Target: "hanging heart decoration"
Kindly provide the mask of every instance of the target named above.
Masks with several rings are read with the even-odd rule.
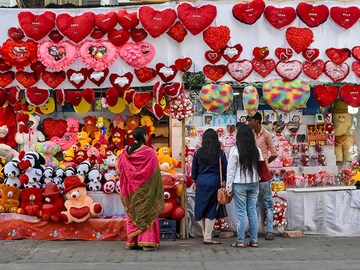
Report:
[[[300,2],[302,3],[299,3],[296,10],[299,17],[307,26],[312,27],[316,27],[324,23],[327,19],[329,15],[329,10],[327,6],[325,5],[319,5],[315,6],[311,4],[304,2]]]
[[[157,75],[157,73],[155,69],[146,67],[141,67],[143,68],[135,69],[134,68],[134,72],[138,80],[142,83],[147,83],[152,81]]]
[[[358,61],[360,61],[360,46],[356,46],[352,48],[351,53],[354,58]]]
[[[42,89],[35,87],[31,87],[26,89],[25,90],[25,96],[28,103],[36,107],[40,107],[45,104],[48,100],[50,96],[50,93],[48,89]]]
[[[360,63],[358,62],[354,62],[353,61],[352,66],[351,68],[355,75],[360,78]]]
[[[348,59],[351,55],[351,51],[347,48],[339,48],[341,49],[333,48],[328,48],[327,50],[326,48],[325,54],[329,57],[331,61],[337,65],[339,65],[341,64]]]
[[[313,62],[319,55],[319,50],[316,48],[312,48],[314,49],[305,49],[302,53],[303,57],[307,60],[311,62]]]
[[[16,42],[9,39],[3,43],[1,50],[1,54],[6,64],[14,67],[18,70],[23,70],[27,66],[31,65],[37,61],[37,53],[38,45],[34,41],[30,40],[23,42],[22,41]]]
[[[332,86],[316,85],[314,89],[314,97],[318,104],[322,107],[327,107],[333,103],[337,99],[338,95],[338,89],[336,86]]]
[[[20,99],[20,88],[17,86],[10,86],[12,87],[5,88],[5,92],[6,98],[7,101],[10,105],[15,106],[15,105]]]
[[[46,69],[46,66],[41,63],[40,61],[36,61],[36,62],[30,65],[30,69],[36,73],[39,74],[43,73]]]
[[[319,76],[323,73],[325,67],[325,63],[321,60],[320,59],[313,62],[311,62],[307,61],[303,62],[302,66],[304,74],[306,75],[310,78],[314,80],[317,80]]]
[[[205,42],[212,50],[217,51],[218,51],[226,47],[227,44],[230,39],[230,29],[226,26],[210,26],[210,27],[206,29],[203,33],[203,38]]]
[[[101,31],[98,27],[95,27],[92,32],[91,31],[90,37],[94,39],[100,39],[104,37],[106,33],[106,32]]]
[[[349,66],[345,63],[340,64],[342,65],[337,65],[331,61],[327,61],[325,64],[325,74],[334,82],[339,82],[345,79],[349,73]]]
[[[140,42],[144,40],[147,36],[148,35],[146,31],[142,28],[132,28],[130,31],[130,35],[133,41],[136,42]]]
[[[295,9],[291,7],[277,8],[273,6],[269,5],[270,6],[266,6],[264,13],[265,18],[271,25],[277,29],[280,29],[290,24],[294,21],[296,17],[296,13]]]
[[[254,58],[252,61],[252,66],[255,71],[262,77],[264,78],[268,76],[275,68],[275,62],[273,59],[269,59],[259,60]]]
[[[151,43],[145,42],[136,43],[128,42],[120,48],[119,53],[120,57],[129,65],[135,68],[135,69],[139,69],[144,67],[151,62],[155,55],[155,49]]]
[[[4,59],[0,57],[0,72],[2,72],[7,71],[11,69],[11,66],[10,66],[6,64]]]
[[[221,56],[222,56],[220,52],[212,51],[207,51],[206,50],[205,55],[206,60],[212,64],[216,64],[221,58]]]
[[[205,109],[209,112],[220,114],[224,112],[229,108],[233,101],[233,89],[230,85],[221,83],[222,84],[210,84],[204,85],[201,89],[199,94],[202,105]]]
[[[175,65],[177,69],[183,72],[184,72],[188,71],[191,67],[192,66],[192,62],[191,58],[187,57],[185,58],[180,58],[175,61]]]
[[[251,25],[255,23],[261,16],[264,10],[265,6],[265,2],[262,0],[254,0],[248,3],[239,3],[233,6],[232,11],[234,18],[243,23]]]
[[[78,89],[80,89],[85,83],[88,77],[89,72],[87,68],[83,68],[77,71],[72,69],[68,69],[67,73],[67,77],[70,83]]]
[[[225,65],[206,65],[203,67],[203,71],[206,77],[213,81],[217,81],[223,77],[226,74],[227,70]]]
[[[110,42],[104,41],[85,41],[80,47],[79,51],[80,57],[86,66],[95,70],[95,71],[99,71],[103,70],[111,65],[117,58],[117,50]]]
[[[250,61],[246,60],[242,60],[240,61],[236,61],[227,65],[227,69],[232,78],[239,82],[242,81],[250,75],[253,69],[252,64]]]
[[[15,77],[15,72],[11,71],[8,71],[4,73],[0,73],[0,88],[4,88],[8,85],[14,81]]]
[[[240,56],[243,50],[243,47],[240,45],[242,44],[237,44],[234,46],[228,46],[228,45],[224,48],[221,51],[222,56],[230,63],[231,63],[237,60]]]
[[[343,101],[348,105],[354,107],[360,107],[360,86],[354,85],[345,84],[340,86],[340,96]]]
[[[57,29],[55,29],[51,31],[48,36],[49,36],[50,40],[54,42],[55,43],[57,43],[63,40],[64,37],[61,34]]]
[[[124,29],[129,30],[136,27],[138,25],[139,21],[138,17],[137,16],[137,12],[126,12],[128,11],[124,9],[120,9],[117,13],[117,18],[119,23]]]
[[[22,85],[26,88],[32,86],[38,82],[40,78],[40,75],[34,72],[17,71],[15,76],[16,80]]]
[[[189,3],[181,3],[177,6],[177,10],[179,19],[185,27],[185,28],[189,30],[191,34],[196,35],[200,33],[210,26],[216,17],[217,13],[217,9],[215,5],[209,4],[202,5],[195,7]]]
[[[128,72],[123,75],[119,75],[115,73],[111,74],[110,77],[110,82],[120,95],[121,97],[125,91],[129,88],[133,80],[133,74],[130,72]]]
[[[298,54],[306,50],[311,44],[314,40],[313,41],[314,36],[312,30],[308,28],[307,28],[288,27],[286,31],[286,39],[291,48]]]
[[[298,79],[291,81],[285,81],[281,80],[272,80],[263,84],[263,96],[266,103],[270,105],[273,109],[278,110],[285,112],[289,112],[296,109],[304,107],[306,103],[310,96],[310,86],[304,82]]]
[[[276,57],[281,61],[286,61],[291,60],[289,59],[293,56],[293,52],[291,48],[276,48],[275,53]]]
[[[345,28],[343,29],[348,29],[354,25],[358,20],[360,16],[360,12],[359,8],[355,6],[345,7],[344,7],[335,6],[330,8],[330,16],[333,21],[341,27]]]
[[[49,86],[50,88],[54,89],[58,87],[66,78],[66,72],[62,70],[62,71],[57,72],[53,72],[45,71],[41,74],[41,77],[45,84]]]
[[[291,81],[295,79],[300,75],[302,67],[301,62],[296,60],[292,60],[292,61],[283,62],[279,61],[276,65],[275,69],[279,76],[283,78],[284,81]]]
[[[253,56],[258,60],[262,60],[266,58],[269,54],[269,49],[266,45],[266,47],[255,47],[253,50]]]
[[[107,68],[104,69],[100,71],[97,71],[93,69],[89,69],[88,76],[89,80],[99,87],[100,87],[105,80],[107,76],[109,73],[109,69]]]
[[[109,30],[108,34],[108,38],[109,40],[114,46],[119,47],[123,46],[129,39],[130,38],[130,34],[128,30],[112,28],[112,29]]]
[[[65,90],[63,89],[59,89],[56,93],[56,98],[57,102],[60,106],[64,106],[66,102],[66,97]]]
[[[8,36],[14,41],[19,41],[23,39],[25,35],[24,36],[24,32],[21,29],[21,28],[12,27],[8,29]]]
[[[167,98],[176,98],[181,94],[183,89],[183,85],[182,84],[178,82],[174,82],[174,83],[167,85],[164,86],[164,94],[165,94]]]
[[[78,52],[76,46],[69,42],[70,41],[65,41],[57,43],[50,41],[45,41],[39,44],[38,57],[42,64],[51,69],[57,71],[63,70],[68,67],[76,60],[78,56]]]
[[[28,37],[36,41],[38,41],[45,37],[55,27],[55,23],[56,13],[49,11],[47,11],[39,15],[36,15],[30,12],[18,12],[18,21],[20,26]]]
[[[170,116],[174,119],[176,119],[180,121],[184,119],[192,117],[194,112],[194,108],[190,97],[189,91],[183,91],[182,93],[175,98],[171,99],[170,104]]]
[[[248,115],[253,116],[258,111],[259,101],[259,97],[257,89],[253,86],[251,85],[244,87],[243,93],[242,100],[244,108],[247,114]]]
[[[156,71],[159,76],[164,83],[172,81],[175,77],[177,73],[178,70],[175,65],[165,66],[165,64],[161,63],[157,63],[156,66]]]
[[[187,34],[187,31],[183,25],[180,21],[179,21],[169,28],[169,29],[166,33],[172,38],[176,41],[180,43],[184,40]]]
[[[99,28],[102,32],[108,32],[108,31],[116,26],[118,22],[117,20],[117,16],[116,12],[112,11],[105,14],[100,13],[95,15],[95,26]]]

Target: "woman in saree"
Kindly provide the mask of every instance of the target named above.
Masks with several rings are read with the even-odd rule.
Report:
[[[124,149],[120,155],[117,162],[117,166],[120,176],[120,196],[127,213],[126,222],[127,236],[126,249],[133,249],[154,250],[160,247],[160,231],[159,216],[164,207],[164,192],[160,170],[158,165],[158,161],[156,153],[151,147],[146,146],[148,136],[144,128],[139,127],[134,129],[133,135],[135,142]]]

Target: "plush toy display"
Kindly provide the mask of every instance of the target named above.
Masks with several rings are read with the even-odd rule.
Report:
[[[103,211],[103,206],[98,203],[94,203],[91,197],[87,195],[86,190],[87,184],[84,183],[84,179],[80,176],[70,176],[64,179],[64,189],[63,193],[66,198],[65,206],[67,210],[61,213],[61,218],[63,222],[67,224],[74,222],[79,223],[84,222],[90,218],[99,216]]]
[[[39,143],[35,143],[34,145],[34,149],[35,151],[43,156],[45,160],[45,164],[43,164],[47,167],[57,168],[59,166],[59,162],[55,157],[55,156],[61,149],[59,145],[51,141],[47,141],[45,142]]]
[[[19,161],[15,159],[12,160],[5,164],[2,171],[4,175],[5,181],[5,182],[7,185],[16,187],[20,188],[21,185],[19,177],[20,175],[20,168],[18,167],[18,163]]]
[[[79,132],[79,120],[76,118],[68,118],[67,121],[67,127],[66,131],[69,132],[74,133]]]
[[[19,154],[19,153],[8,145],[4,144],[0,144],[0,158],[5,159],[5,164],[14,158],[18,158]]]
[[[88,160],[91,166],[92,167],[96,166],[99,167],[99,165],[103,163],[103,160],[100,154],[100,150],[93,146],[92,145],[86,153],[87,155],[87,162]]]
[[[44,200],[41,211],[42,211],[42,219],[46,221],[60,222],[61,221],[60,217],[62,211],[66,211],[66,209],[64,205],[64,201],[61,195],[60,196],[60,191],[57,185],[53,183],[48,183],[47,185],[46,183],[44,190],[42,194]]]
[[[36,188],[27,188],[21,191],[21,203],[20,207],[17,212],[21,214],[40,217],[41,216],[42,200],[43,200],[42,193],[42,189]]]
[[[169,173],[175,175],[176,173],[176,172],[173,168],[177,166],[178,162],[174,159],[171,157],[167,155],[160,155],[162,156],[158,156],[159,166],[161,171],[164,172]]]
[[[57,168],[54,172],[53,183],[55,183],[61,191],[62,189],[63,191],[63,181],[65,176],[65,172],[64,169],[60,168]]]
[[[0,110],[0,144],[5,144],[11,147],[15,147],[16,145],[15,136],[17,131],[16,116],[12,107],[12,106],[7,105],[9,106],[1,107]]]
[[[351,161],[351,155],[350,150],[353,145],[354,141],[354,134],[351,129],[352,125],[352,116],[348,113],[347,106],[342,100],[339,99],[334,102],[334,105],[331,110],[333,114],[333,122],[335,133],[335,147],[336,163],[340,163],[344,161]]]
[[[91,166],[89,162],[88,161],[84,161],[82,162],[78,165],[77,165],[75,169],[76,175],[81,176],[85,179],[89,172],[91,168]]]
[[[110,152],[110,156],[109,154],[105,160],[104,158],[104,165],[106,169],[104,172],[104,176],[105,180],[108,180],[113,176],[117,174],[115,166],[116,166],[116,160],[117,158],[115,154],[111,153]]]
[[[36,115],[29,115],[29,120],[27,125],[28,127],[28,133],[20,133],[20,129],[16,134],[15,139],[20,149],[26,152],[35,150],[31,147],[36,143],[45,141],[45,137],[43,133],[40,131],[38,129],[40,122],[40,116]]]
[[[18,208],[20,204],[20,194],[21,192],[19,188],[11,186],[6,186],[2,188],[2,196],[0,200],[0,213],[17,213]]]

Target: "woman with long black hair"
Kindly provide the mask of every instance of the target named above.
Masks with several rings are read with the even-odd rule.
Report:
[[[193,189],[195,189],[195,220],[200,221],[203,235],[203,244],[220,244],[220,242],[212,240],[212,236],[213,228],[217,212],[218,205],[217,198],[217,191],[220,187],[220,174],[221,172],[224,181],[226,181],[227,159],[222,149],[217,133],[212,129],[207,129],[203,134],[201,147],[196,151],[193,159],[192,168]],[[220,172],[220,161],[221,163],[222,171]]]
[[[257,247],[258,223],[256,204],[259,191],[259,182],[258,169],[259,161],[264,160],[260,150],[256,145],[253,132],[249,126],[243,124],[238,127],[236,138],[236,145],[231,148],[229,157],[229,161],[227,171],[227,180],[226,189],[229,194],[234,193],[234,199],[238,222],[237,231],[237,241],[230,246],[235,247],[244,247],[245,231],[245,216],[247,211],[250,230],[250,241],[247,246]]]

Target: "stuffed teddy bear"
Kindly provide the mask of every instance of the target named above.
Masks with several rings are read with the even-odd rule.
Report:
[[[335,134],[335,147],[336,163],[340,163],[344,161],[351,161],[351,155],[350,150],[353,145],[354,141],[354,134],[352,130],[352,116],[348,112],[346,103],[339,99],[336,100],[332,109],[330,110],[333,114],[333,122]]]
[[[117,114],[114,118],[113,123],[113,127],[111,130],[111,140],[114,145],[119,149],[122,149],[124,146],[125,142],[126,132],[124,124],[124,121],[121,115],[119,114]]]
[[[64,205],[64,200],[61,195],[58,186],[54,183],[48,183],[47,185],[46,183],[44,190],[42,194],[43,198],[43,204],[41,210],[42,214],[41,216],[43,220],[47,221],[60,222],[61,220],[61,212],[66,211],[66,209]]]
[[[4,175],[6,185],[12,186],[20,188],[21,185],[19,177],[21,172],[18,166],[18,163],[19,161],[15,159],[12,160],[5,164],[2,171]]]
[[[40,116],[36,115],[29,115],[28,128],[28,133],[20,133],[20,131],[17,132],[15,138],[16,141],[19,146],[20,150],[22,150],[26,152],[30,151],[34,151],[33,146],[36,143],[45,141],[45,137],[43,133],[40,131],[38,129],[40,121]]]
[[[138,117],[133,115],[128,115],[126,119],[126,126],[125,128],[127,132],[126,135],[126,145],[131,145],[133,142],[134,144],[133,130],[137,127],[138,127],[140,122]]]
[[[185,212],[183,208],[179,203],[177,199],[176,193],[176,189],[177,187],[180,183],[173,175],[167,174],[163,174],[162,176],[162,180],[164,188],[164,196],[165,204],[164,208],[162,212],[159,216],[161,218],[165,218],[169,219],[180,220],[185,216]]]
[[[158,156],[165,155],[171,156],[171,148],[169,147],[162,147],[157,150],[157,154]]]
[[[19,188],[11,186],[4,186],[2,189],[2,195],[0,201],[0,213],[17,213],[18,208],[20,204],[20,194],[21,192]]]
[[[175,175],[176,173],[177,172],[173,169],[178,163],[176,160],[171,157],[167,155],[160,155],[162,156],[158,156],[159,166],[161,171],[164,172],[169,173]]]
[[[67,121],[67,126],[66,131],[71,133],[75,133],[79,132],[79,125],[80,127],[79,120],[76,118],[68,118]]]
[[[70,176],[65,178],[63,185],[64,185],[64,189],[63,193],[67,199],[65,203],[66,211],[61,212],[61,218],[63,222],[67,224],[74,222],[79,223],[84,222],[90,218],[99,216],[103,211],[103,206],[98,203],[94,203],[91,197],[87,195],[86,190],[87,185],[84,180],[81,176]]]
[[[96,127],[97,119],[95,116],[87,116],[83,118],[84,122],[84,126],[82,127],[82,131],[84,131],[88,133],[90,137],[90,138],[94,139],[95,135],[95,133],[99,131],[99,129],[100,128]]]
[[[17,130],[16,116],[12,106],[7,105],[9,106],[0,107],[0,144],[5,144],[11,147],[16,147],[17,143],[16,142],[15,137]]]
[[[60,146],[56,143],[51,141],[44,141],[46,142],[39,143],[35,143],[34,145],[34,149],[35,151],[43,156],[45,160],[45,164],[43,164],[47,167],[57,168],[59,166],[59,162],[55,157],[56,154],[61,151],[61,150]]]
[[[100,164],[103,164],[103,160],[100,154],[100,150],[93,146],[92,146],[87,151],[87,162],[88,160],[91,166],[92,167],[96,166],[98,169]]]
[[[153,118],[148,115],[142,115],[140,118],[140,126],[146,129],[147,134],[148,136],[148,140],[146,144],[146,145],[151,146],[151,141],[152,135],[153,135],[155,131],[154,122]]]
[[[0,158],[5,159],[5,164],[14,158],[18,158],[19,154],[18,152],[8,145],[4,144],[0,144]]]
[[[101,181],[102,179],[102,175],[98,169],[94,168],[93,168],[89,171],[88,176],[88,181],[89,181],[87,185],[87,189],[90,191],[101,191],[102,189],[102,185]]]
[[[17,212],[20,214],[40,217],[41,215],[42,201],[43,200],[42,193],[42,189],[36,188],[27,188],[22,190],[21,195],[21,202],[20,207]]]
[[[117,175],[116,166],[116,161],[117,157],[114,153],[110,153],[110,156],[109,154],[105,160],[104,158],[104,167],[105,169],[103,173],[104,173],[104,176],[105,180],[109,180],[112,176]]]

